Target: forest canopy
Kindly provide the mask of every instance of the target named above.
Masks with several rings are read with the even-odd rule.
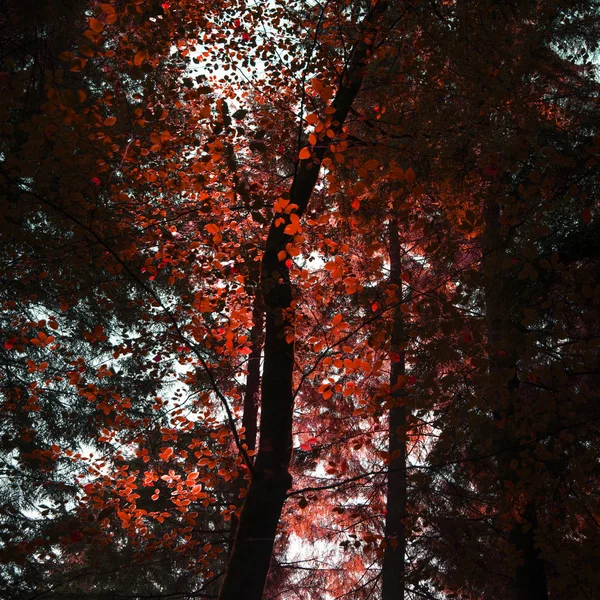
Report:
[[[246,0],[3,0],[0,17],[0,597],[9,600],[127,599],[310,600],[585,600],[600,596],[600,370],[600,82],[599,75],[600,3],[589,0],[274,0],[252,3]]]

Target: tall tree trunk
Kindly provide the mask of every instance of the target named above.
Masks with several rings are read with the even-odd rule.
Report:
[[[248,359],[248,368],[245,393],[244,392],[242,425],[245,429],[244,438],[249,450],[255,450],[258,427],[257,419],[260,394],[260,362],[263,346],[264,314],[260,294],[258,291],[253,308],[253,326],[250,335],[251,352]]]
[[[280,260],[280,254],[294,238],[284,231],[289,221],[289,216],[283,224],[278,217],[271,223],[261,266],[261,280],[265,312],[265,340],[261,398],[260,444],[253,470],[251,483],[242,509],[235,541],[218,600],[261,600],[269,568],[277,527],[292,478],[289,472],[292,448],[293,378],[294,356],[293,336],[295,309],[289,272],[285,259]],[[330,127],[336,136],[340,134],[348,112],[361,87],[365,74],[365,64],[375,41],[377,27],[387,7],[387,1],[380,0],[365,18],[362,35],[354,47],[338,88],[333,104],[335,110]],[[300,218],[306,209],[319,175],[321,161],[329,145],[329,141],[323,141],[315,146],[311,158],[299,161],[289,194],[290,202],[297,206],[296,213]]]
[[[519,402],[519,390],[520,384],[517,372],[519,353],[519,337],[516,333],[520,326],[521,319],[518,294],[508,286],[506,270],[502,270],[504,240],[501,233],[500,206],[497,197],[489,196],[484,210],[485,228],[483,243],[483,262],[486,281],[485,289],[486,321],[488,341],[489,375],[491,385],[496,392],[493,400],[494,412],[497,419],[507,420],[508,424],[502,430],[502,438],[498,444],[500,448],[509,446],[510,450],[501,452],[498,460],[499,480],[517,482],[517,472],[511,466],[511,461],[519,459],[519,440],[513,432],[512,418],[514,414],[515,403]],[[514,521],[508,539],[520,556],[520,563],[515,572],[512,596],[513,600],[549,600],[544,564],[539,552],[535,547],[534,532],[537,527],[536,506],[533,498],[528,498],[523,508],[519,510],[519,518]]]
[[[391,360],[390,387],[393,404],[389,411],[388,438],[389,466],[386,505],[385,537],[386,543],[382,575],[382,600],[405,600],[405,572],[406,534],[404,521],[407,509],[407,483],[406,466],[407,418],[405,405],[404,378],[406,373],[405,352],[405,335],[404,314],[401,309],[402,305],[398,304],[394,310],[390,350]],[[394,215],[389,224],[390,272],[390,284],[396,286],[396,293],[401,301],[403,292],[401,275],[402,259],[398,228],[398,218]]]
[[[537,522],[536,507],[534,502],[528,502],[522,512],[521,516],[523,520],[523,524],[515,524],[509,535],[509,540],[512,545],[519,550],[522,556],[522,563],[516,568],[514,596],[515,600],[548,600],[547,579],[543,562],[535,545],[534,532],[538,526]]]
[[[258,409],[260,394],[260,362],[263,346],[264,314],[260,291],[256,290],[253,308],[253,324],[250,334],[250,342],[251,352],[248,359],[247,375],[243,403],[242,425],[244,429],[244,440],[249,451],[255,451],[258,427]],[[234,515],[231,521],[231,532],[228,552],[231,556],[236,533],[240,520]],[[241,506],[240,494],[244,482],[238,477],[234,485],[234,504]]]

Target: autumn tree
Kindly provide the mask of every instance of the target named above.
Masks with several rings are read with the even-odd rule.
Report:
[[[7,477],[2,555],[4,584],[24,598],[94,595],[261,598],[265,595],[305,597],[552,598],[594,596],[598,580],[585,561],[596,552],[597,318],[597,91],[591,60],[599,23],[594,4],[583,2],[518,3],[277,2],[261,4],[134,1],[75,3],[64,13],[10,5],[3,18],[12,20],[15,36],[3,33],[2,176],[3,193],[2,452]],[[34,14],[35,34],[22,25]]]

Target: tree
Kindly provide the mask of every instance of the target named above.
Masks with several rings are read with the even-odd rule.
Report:
[[[33,13],[40,26],[33,37],[22,26],[6,36],[2,145],[3,258],[2,451],[8,481],[3,522],[3,585],[23,598],[91,596],[261,598],[267,596],[385,598],[550,598],[594,596],[599,584],[584,559],[596,553],[597,318],[597,197],[597,86],[591,74],[598,20],[594,4],[582,2],[500,5],[489,0],[468,3],[298,2],[267,4],[114,1],[74,4],[72,13]],[[10,5],[10,18],[29,10]]]

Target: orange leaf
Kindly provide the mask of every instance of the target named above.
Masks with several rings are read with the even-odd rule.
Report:
[[[147,55],[146,51],[142,50],[140,50],[135,54],[133,62],[135,66],[139,67],[140,66],[141,66],[145,59],[146,59]]]
[[[171,447],[167,447],[163,452],[159,453],[159,458],[160,456],[161,460],[168,461],[169,459],[173,453],[173,449]]]
[[[290,204],[290,201],[286,199],[279,197],[275,202],[273,207],[276,213],[277,212],[284,212],[285,208]]]
[[[302,160],[306,160],[310,158],[311,156],[310,149],[309,151],[308,147],[304,147],[300,152],[299,154],[299,158]]]
[[[104,24],[99,20],[95,18],[91,18],[89,22],[89,26],[92,31],[96,33],[100,33],[104,28]]]
[[[290,214],[290,223],[285,227],[284,232],[289,235],[294,235],[300,232],[301,228],[299,218],[296,214]]]
[[[198,311],[202,313],[206,312],[210,312],[212,311],[212,307],[210,301],[206,298],[202,298],[200,301],[195,303],[194,306]]]
[[[404,172],[401,168],[397,167],[394,167],[391,172],[390,174],[390,178],[394,180],[399,180],[404,179]]]
[[[366,188],[366,182],[361,180],[354,184],[351,189],[351,193],[355,195],[359,195],[363,192],[364,192]]]

